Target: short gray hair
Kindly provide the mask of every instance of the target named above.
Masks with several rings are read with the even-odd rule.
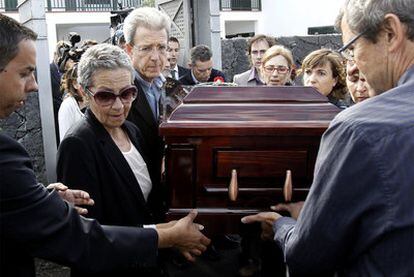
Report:
[[[108,70],[125,69],[129,71],[131,75],[131,79],[133,79],[133,74],[134,70],[130,59],[126,52],[117,46],[109,45],[111,44],[100,44],[90,47],[82,56],[79,62],[78,67],[78,83],[83,87],[88,87],[93,85],[92,82],[93,74],[100,70]]]
[[[149,7],[142,7],[134,10],[127,16],[124,22],[123,29],[126,43],[131,44],[132,46],[134,39],[137,27],[143,27],[147,28],[151,30],[160,30],[165,29],[167,33],[167,37],[169,35],[171,26],[171,21],[169,17],[165,13],[160,11],[155,8]]]
[[[375,43],[379,32],[380,32],[385,15],[391,13],[396,15],[402,23],[407,26],[407,33],[406,35],[409,40],[414,40],[414,5],[413,0],[347,0],[338,17],[336,24],[338,29],[340,29],[340,24],[343,18],[344,14],[346,14],[347,23],[352,31],[355,33],[365,32],[364,37],[369,40]]]
[[[212,57],[212,52],[208,46],[204,45],[197,45],[190,50],[190,56],[191,64],[195,65],[197,60],[202,62],[209,61]]]

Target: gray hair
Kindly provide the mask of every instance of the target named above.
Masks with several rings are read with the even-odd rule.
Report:
[[[131,75],[131,79],[133,79],[133,74],[134,70],[130,59],[126,52],[117,46],[115,46],[108,44],[99,44],[89,48],[82,56],[79,62],[78,67],[78,77],[77,79],[79,84],[83,87],[93,86],[92,82],[93,74],[100,70],[108,70],[125,69],[129,71]]]
[[[155,8],[149,7],[142,7],[134,10],[125,18],[123,29],[126,43],[133,45],[135,35],[137,27],[143,27],[147,28],[151,30],[160,30],[165,29],[167,33],[167,37],[169,35],[171,26],[171,21],[169,17],[165,13],[160,11]]]
[[[385,15],[391,13],[396,15],[402,23],[404,23],[407,27],[407,38],[410,40],[414,40],[414,4],[413,0],[347,0],[336,21],[337,28],[340,29],[340,24],[344,14],[346,14],[347,22],[351,30],[355,33],[365,32],[363,36],[367,39],[375,43],[379,32],[380,32]]]
[[[190,49],[190,59],[192,64],[195,65],[197,60],[202,62],[209,61],[212,57],[212,52],[208,46],[204,45],[198,45]]]

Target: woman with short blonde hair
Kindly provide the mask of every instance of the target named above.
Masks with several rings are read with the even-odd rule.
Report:
[[[266,51],[262,58],[261,71],[264,83],[269,86],[277,86],[290,85],[292,68],[294,64],[293,60],[293,56],[291,51],[283,46],[279,45],[274,45]]]

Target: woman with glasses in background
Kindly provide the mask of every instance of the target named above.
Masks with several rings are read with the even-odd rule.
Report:
[[[264,83],[268,86],[283,86],[292,84],[291,77],[290,79],[293,66],[293,56],[290,50],[280,45],[275,45],[268,49],[265,53],[262,58],[261,71]]]
[[[243,250],[243,259],[247,261],[247,265],[243,266],[240,271],[240,276],[256,276],[262,272],[264,276],[271,275],[277,276],[282,275],[286,272],[286,267],[283,260],[283,253],[275,244],[268,241],[264,241],[253,235],[249,234],[245,234],[242,238],[241,246]],[[279,45],[275,45],[267,49],[262,58],[260,68],[262,80],[266,86],[292,86],[291,76],[293,65],[293,56],[291,51],[283,46]]]
[[[58,113],[59,133],[60,141],[62,141],[67,131],[77,122],[84,117],[83,111],[86,107],[87,103],[84,93],[80,89],[79,85],[77,81],[77,63],[75,63],[66,71],[62,79],[62,89],[61,89],[64,93],[63,97],[63,101],[59,109]]]
[[[137,90],[132,84],[133,80],[133,69],[130,59],[121,48],[107,44],[101,44],[89,48],[83,55],[78,65],[78,78],[80,89],[88,98],[89,106],[85,113],[85,117],[72,129],[68,132],[60,145],[58,150],[57,173],[58,181],[68,184],[74,189],[81,189],[87,191],[95,201],[95,205],[89,208],[88,216],[96,219],[102,224],[110,225],[156,227],[152,224],[163,221],[164,217],[163,203],[164,199],[160,191],[160,184],[154,183],[153,169],[147,166],[148,157],[152,153],[147,153],[141,133],[137,127],[126,120],[132,101],[136,98]],[[159,276],[159,269],[152,269],[145,274],[137,268],[122,271],[100,273],[106,276]],[[72,276],[83,276],[90,273],[72,270]],[[168,224],[156,224],[157,229],[164,227]],[[74,247],[87,247],[80,245]]]
[[[309,53],[304,59],[300,71],[303,76],[303,82],[305,86],[313,87],[321,94],[328,97],[328,100],[333,104],[341,108],[345,108],[349,106],[350,102],[345,80],[346,76],[344,62],[344,60],[340,54],[332,50],[326,49],[320,49]]]

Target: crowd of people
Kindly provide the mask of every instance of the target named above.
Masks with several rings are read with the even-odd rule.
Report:
[[[180,41],[169,35],[171,22],[167,15],[154,8],[137,8],[127,16],[118,39],[120,45],[88,43],[80,60],[57,65],[66,42],[59,42],[51,68],[54,99],[60,141],[56,168],[58,183],[46,187],[37,183],[29,156],[20,144],[0,133],[1,227],[1,276],[34,276],[33,257],[45,258],[71,267],[73,276],[167,276],[163,263],[164,248],[174,248],[188,260],[193,261],[207,249],[211,241],[201,233],[203,227],[194,222],[197,212],[193,211],[178,221],[165,222],[167,196],[162,177],[164,142],[158,132],[165,79],[169,77],[186,86],[209,82],[226,82],[225,74],[213,67],[212,51],[206,45],[197,45],[190,50],[188,67],[179,66]],[[333,104],[344,109],[332,122],[322,139],[310,192],[305,202],[277,205],[274,211],[289,211],[291,217],[283,217],[277,212],[260,213],[243,218],[242,223],[260,222],[263,230],[262,237],[275,242],[283,252],[284,260],[293,276],[330,274],[337,273],[345,276],[374,275],[414,276],[414,213],[410,204],[414,193],[413,181],[414,133],[414,13],[412,0],[347,0],[339,15],[337,25],[342,32],[345,45],[340,50],[320,49],[308,54],[297,69],[291,51],[269,36],[257,35],[249,40],[247,51],[251,61],[251,69],[234,76],[233,82],[241,86],[294,86],[297,76],[303,78],[303,85],[313,87]],[[34,72],[36,65],[35,32],[0,14],[0,118],[4,118],[23,105],[28,93],[38,90]]]
[[[313,51],[304,58],[300,66],[295,64],[295,59],[290,49],[278,44],[275,38],[262,34],[258,34],[248,40],[246,52],[249,58],[251,69],[233,76],[233,83],[239,86],[293,86],[297,83],[301,83],[305,86],[313,87],[321,94],[327,97],[331,103],[343,109],[369,98],[369,92],[373,93],[363,75],[360,76],[359,71],[352,58],[347,57],[334,50],[324,48]],[[198,45],[189,50],[189,62],[184,67],[178,64],[181,49],[180,42],[176,37],[167,36],[167,44],[162,34],[151,34],[154,39],[163,40],[163,45],[157,50],[160,55],[159,67],[161,73],[146,80],[146,75],[138,69],[144,70],[145,64],[138,63],[139,58],[133,56],[131,50],[132,40],[128,42],[126,36],[131,36],[131,24],[127,21],[117,29],[113,43],[128,53],[133,62],[136,61],[136,83],[139,79],[141,84],[135,84],[140,88],[152,88],[145,94],[155,118],[159,118],[162,99],[163,86],[168,78],[175,80],[177,84],[185,86],[193,86],[205,83],[215,83],[220,84],[226,82],[225,74],[221,71],[213,68],[213,52],[207,45]],[[55,105],[55,121],[59,131],[58,135],[59,141],[63,139],[68,129],[78,121],[84,113],[87,105],[87,97],[79,89],[77,83],[77,62],[67,58],[62,70],[58,70],[57,61],[62,58],[62,48],[68,47],[68,42],[58,41],[56,48],[55,57],[51,65],[52,84]],[[86,49],[98,43],[92,40],[85,40],[81,49]],[[148,54],[149,49],[141,49],[142,54]],[[141,40],[148,34],[143,34],[137,40]],[[162,24],[168,25],[167,17]],[[154,121],[152,127],[157,126]],[[140,55],[146,59],[146,55]]]

